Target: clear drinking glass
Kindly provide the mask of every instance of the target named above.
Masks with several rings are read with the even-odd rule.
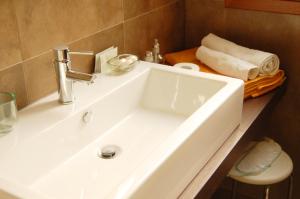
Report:
[[[17,118],[17,117],[16,97],[14,93],[4,92],[0,92],[0,134],[4,134],[9,132],[13,130],[13,127],[16,122]]]

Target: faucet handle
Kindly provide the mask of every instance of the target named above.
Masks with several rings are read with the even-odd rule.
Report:
[[[96,54],[92,51],[86,51],[82,52],[74,51],[69,51],[69,54],[78,55],[91,55],[92,56]]]

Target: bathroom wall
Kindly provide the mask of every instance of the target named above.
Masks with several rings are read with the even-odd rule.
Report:
[[[63,0],[59,1],[49,0],[0,0],[0,91],[7,91],[16,92],[18,108],[21,108],[55,91],[56,85],[52,54],[51,49],[58,45],[65,44],[73,50],[91,50],[99,52],[113,45],[118,46],[121,52],[133,53],[142,57],[146,50],[152,48],[153,39],[157,37],[160,41],[162,53],[181,49],[184,45],[184,0],[84,0]],[[72,61],[75,69],[85,72],[93,72],[94,57],[74,56]]]
[[[300,148],[300,76],[300,64],[299,60],[300,44],[300,16],[292,15],[231,9],[224,8],[224,4],[223,0],[186,0],[186,47],[193,47],[199,45],[202,37],[208,33],[213,32],[221,36],[238,43],[246,46],[272,52],[278,54],[281,60],[281,66],[286,72],[288,77],[287,88],[286,92],[272,114],[269,119],[269,128],[261,134],[268,134],[280,143],[285,151],[290,154],[294,162],[294,199],[300,198],[300,158],[299,154]],[[286,188],[286,184],[276,186],[271,192],[271,198],[285,198]],[[243,192],[253,194],[252,187],[241,187]]]

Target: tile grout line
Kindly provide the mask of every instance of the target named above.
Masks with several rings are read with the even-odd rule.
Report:
[[[12,3],[12,7],[14,8],[12,8],[15,20],[15,21],[17,28],[17,36],[20,49],[19,49],[20,51],[21,59],[22,61],[20,62],[23,62],[24,58],[23,51],[22,52],[22,47],[21,47],[22,45],[19,27],[19,23],[17,17],[15,6],[14,0]]]
[[[125,33],[125,5],[124,4],[125,0],[122,0],[122,4],[123,14],[122,29],[123,33],[123,52],[124,54],[126,44],[125,39],[126,34]]]
[[[125,22],[123,23],[127,22],[137,19],[137,18],[145,16],[149,14],[157,11],[164,8],[176,3],[177,2],[181,0],[175,0],[173,1],[172,1],[168,3],[161,6],[155,8],[151,10],[145,12],[136,16],[132,17],[128,19],[125,19]]]
[[[72,41],[66,43],[69,45],[71,45],[71,44],[79,41],[90,37],[97,34],[108,30],[116,27],[122,24],[124,22],[122,21],[121,21],[117,23],[106,27],[95,32],[82,37]]]
[[[25,71],[23,64],[24,60],[24,54],[22,48],[22,43],[20,34],[19,23],[16,12],[16,8],[15,3],[16,2],[12,1],[12,8],[15,20],[17,30],[17,34],[20,51],[21,59],[21,61],[16,64],[8,66],[3,69],[0,70],[0,72],[8,69],[13,67],[14,66],[21,64],[22,73],[23,77],[24,85],[26,96],[26,102],[25,106],[27,106],[29,103],[29,95],[26,78]]]
[[[122,25],[123,37],[123,53],[125,53],[126,48],[126,44],[125,40],[126,36],[125,25],[125,21]]]

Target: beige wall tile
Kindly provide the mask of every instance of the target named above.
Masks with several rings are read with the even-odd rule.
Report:
[[[104,31],[102,31],[91,36],[81,40],[73,43],[70,45],[70,49],[74,51],[93,51],[95,54],[104,50],[109,47],[114,46],[118,47],[120,53],[121,52],[122,54],[124,47],[123,28],[123,24],[121,24],[114,27]],[[72,67],[75,68],[80,71],[90,73],[94,72],[95,58],[94,56],[84,56],[74,55],[72,56],[71,57],[72,63]]]
[[[59,44],[71,42],[85,36],[87,36],[104,28],[120,23],[123,19],[122,0],[88,0],[84,1],[78,0],[63,0],[59,1],[51,0],[14,0],[14,2],[19,30],[23,56],[25,59],[39,54],[54,47]]]
[[[21,64],[18,64],[0,72],[0,92],[12,92],[16,93],[17,101],[18,108],[22,108],[28,104],[27,101],[27,95],[25,85],[23,69]]]
[[[223,6],[223,1],[207,0],[201,0],[203,1],[195,0],[186,0],[186,19],[185,24],[186,22],[186,47],[189,48],[201,45],[201,39],[206,35],[211,32],[212,32],[221,36],[225,36],[225,12]]]
[[[0,70],[10,65],[16,64],[22,60],[19,41],[17,25],[13,6],[12,1],[8,0],[1,0],[0,3],[0,27],[1,25],[0,32]]]
[[[125,35],[125,51],[131,53],[136,54],[142,58],[145,54],[145,50],[151,50],[153,46],[154,39],[158,38],[161,45],[161,52],[164,53],[172,51],[176,51],[183,48],[184,34],[184,5],[182,1],[178,1],[173,4],[154,11],[142,16],[125,21],[124,27]]]
[[[55,73],[55,69],[53,63],[53,59],[52,52],[49,52],[33,59],[27,61],[23,63],[25,79],[26,86],[28,94],[28,102],[31,103],[53,92],[57,89]]]
[[[127,19],[140,15],[153,9],[164,5],[173,1],[174,3],[174,0],[124,0],[124,13],[125,19]]]

